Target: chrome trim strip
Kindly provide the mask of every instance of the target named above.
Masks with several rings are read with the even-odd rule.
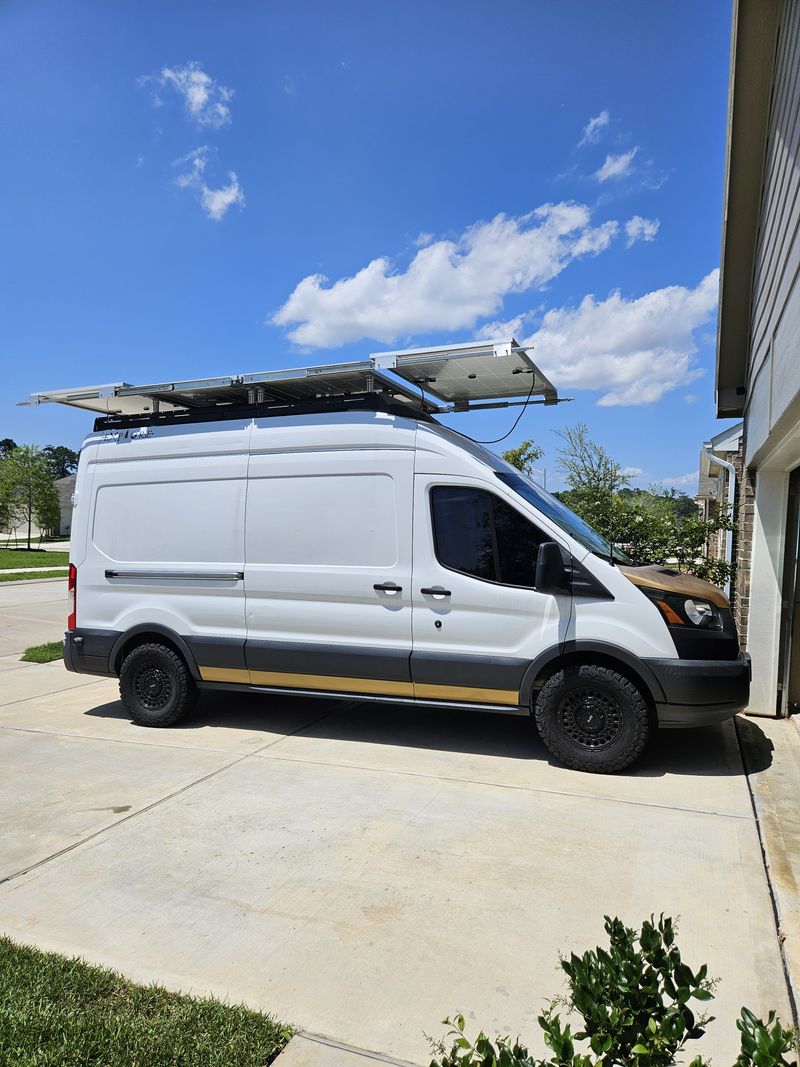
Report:
[[[106,569],[105,574],[106,579],[143,580],[162,580],[181,581],[185,580],[240,581],[244,579],[244,572],[240,571],[220,572],[199,572],[156,570],[122,570]]]

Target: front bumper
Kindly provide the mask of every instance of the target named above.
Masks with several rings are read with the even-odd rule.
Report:
[[[659,726],[667,728],[680,728],[708,725],[726,720],[748,705],[751,674],[750,655],[741,652],[736,660],[648,659],[644,661],[655,676],[663,692],[664,701],[655,701]]]

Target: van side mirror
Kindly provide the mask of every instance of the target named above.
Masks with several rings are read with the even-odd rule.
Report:
[[[557,543],[551,541],[541,543],[538,549],[535,579],[535,587],[537,591],[547,593],[570,593],[570,585],[561,549]]]

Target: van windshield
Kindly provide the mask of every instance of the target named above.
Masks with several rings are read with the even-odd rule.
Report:
[[[584,547],[600,557],[610,560],[613,551],[613,561],[629,565],[632,561],[620,548],[614,546],[563,503],[522,474],[507,472],[495,472],[497,477]]]

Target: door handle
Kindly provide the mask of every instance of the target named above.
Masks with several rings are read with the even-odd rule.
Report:
[[[430,595],[435,596],[448,597],[452,595],[450,590],[440,588],[424,587],[419,591],[424,595]]]
[[[402,592],[402,587],[393,583],[378,583],[373,585],[373,589],[377,591],[392,593],[398,593]]]

